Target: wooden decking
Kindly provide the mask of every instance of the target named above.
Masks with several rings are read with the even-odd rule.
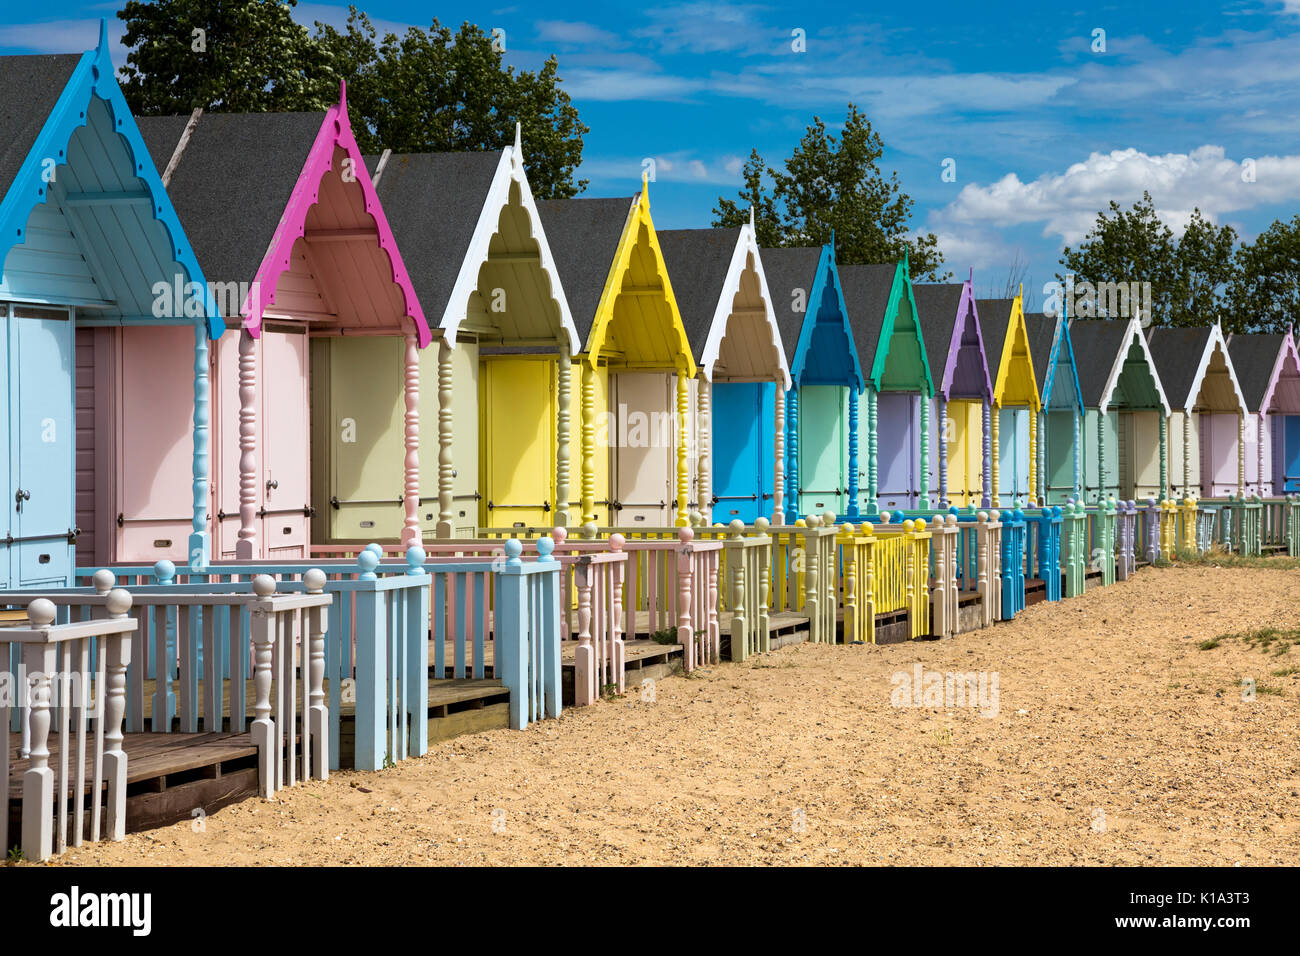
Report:
[[[215,733],[182,734],[172,733],[126,733],[123,746],[127,756],[127,800],[126,827],[130,833],[189,819],[198,819],[229,804],[257,794],[256,750],[249,734]],[[11,777],[7,802],[12,834],[21,817],[22,775],[31,762],[18,756],[18,734],[12,734],[11,739]],[[94,769],[88,757],[83,794],[89,822]],[[50,766],[57,769],[60,759],[58,733],[50,734]],[[70,768],[69,776],[75,784],[75,768]],[[70,820],[76,809],[72,802],[69,812]]]

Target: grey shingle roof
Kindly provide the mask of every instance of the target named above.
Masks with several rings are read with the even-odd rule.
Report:
[[[870,377],[896,270],[896,264],[840,266],[838,270],[844,290],[845,301],[864,377]]]
[[[1052,347],[1055,339],[1058,319],[1054,316],[1048,316],[1041,313],[1031,313],[1024,316],[1030,352],[1033,364],[1036,383],[1041,395],[1046,380]]]
[[[1229,354],[1250,412],[1258,412],[1265,395],[1275,363],[1286,337],[1280,334],[1234,334],[1228,338]]]
[[[1212,333],[1211,327],[1197,328],[1157,328],[1150,330],[1148,337],[1149,347],[1167,398],[1172,409],[1181,410],[1185,408],[1206,345]]]
[[[806,304],[814,283],[821,249],[817,247],[796,247],[761,250],[764,272],[772,299],[778,326],[788,363],[792,365],[806,313],[794,311],[794,289],[804,290],[802,298]]]
[[[439,324],[446,310],[502,154],[498,152],[392,154],[384,167],[377,193],[422,306],[433,325]],[[364,158],[372,176],[379,157],[368,156]]]
[[[251,281],[264,258],[322,122],[324,113],[204,114],[198,123],[166,188],[207,279],[211,282]],[[190,117],[138,117],[137,124],[159,172],[164,171]]]
[[[626,224],[634,199],[628,198],[587,198],[539,201],[537,205],[546,235],[579,336],[580,348],[585,348],[621,235]]]
[[[6,194],[81,58],[81,54],[59,54],[55,55],[10,56],[0,57],[0,200]]]
[[[1077,373],[1085,407],[1098,407],[1109,375],[1114,366],[1120,350],[1125,344],[1125,336],[1128,326],[1127,320],[1074,320],[1070,326],[1070,335],[1075,357]],[[1163,379],[1163,369],[1158,372]]]
[[[714,314],[723,291],[728,269],[740,235],[740,228],[723,229],[695,229],[658,231],[657,235],[677,304],[696,360],[701,360]]]
[[[991,376],[996,377],[1015,300],[1009,299],[976,299],[976,308],[979,318],[981,331]]]
[[[947,363],[950,346],[964,287],[964,283],[926,284],[914,283],[912,289],[927,355],[935,383],[938,388]]]

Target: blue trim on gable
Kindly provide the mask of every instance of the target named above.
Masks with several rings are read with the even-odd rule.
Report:
[[[102,19],[98,47],[84,53],[4,198],[0,202],[0,264],[14,246],[26,241],[22,232],[35,206],[48,201],[41,162],[47,157],[58,157],[61,163],[67,161],[67,148],[75,131],[87,123],[88,106],[92,96],[106,101],[115,131],[124,139],[137,177],[152,197],[152,217],[166,229],[174,260],[184,271],[187,282],[197,283],[204,291],[204,308],[208,337],[215,340],[224,333],[226,326],[172,204],[118,84],[108,50],[106,22]]]
[[[1060,355],[1060,349],[1063,341],[1068,352],[1070,373],[1073,380],[1076,413],[1080,415],[1084,414],[1079,381],[1077,375],[1077,367],[1069,333],[1068,314],[1063,306],[1063,315],[1058,320],[1058,327],[1061,333],[1055,338],[1041,397],[1041,403],[1044,410],[1053,410],[1051,399],[1052,387],[1055,381],[1055,374]]]
[[[792,388],[802,385],[806,362],[811,351],[813,335],[830,285],[834,291],[834,299],[827,303],[837,312],[847,344],[847,355],[852,367],[851,379],[838,383],[848,387],[855,387],[859,393],[864,389],[862,372],[858,361],[856,344],[848,321],[848,312],[837,270],[832,243],[823,246],[818,262],[813,284],[809,294],[793,361],[790,367]],[[816,384],[833,384],[819,378]],[[828,276],[833,276],[833,282],[828,283]]]

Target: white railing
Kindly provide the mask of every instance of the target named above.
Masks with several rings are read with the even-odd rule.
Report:
[[[131,658],[131,637],[137,622],[127,616],[133,599],[121,589],[108,591],[98,614],[88,620],[55,625],[58,608],[49,599],[36,598],[27,605],[28,626],[0,629],[0,660],[7,665],[21,658],[9,684],[18,693],[17,714],[22,736],[19,757],[29,762],[22,774],[21,851],[26,860],[41,861],[83,843],[86,836],[87,757],[91,761],[89,840],[124,838],[127,765],[122,732],[127,668]],[[0,819],[0,851],[8,852],[11,701],[0,698],[0,783],[5,800]],[[53,720],[58,722],[57,776],[50,764],[50,731]],[[101,814],[101,797],[108,798]]]

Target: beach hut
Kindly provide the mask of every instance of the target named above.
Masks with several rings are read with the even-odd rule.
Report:
[[[1137,318],[1126,320],[1075,320],[1069,325],[1085,412],[1083,432],[1084,500],[1090,504],[1114,495],[1122,500],[1163,499],[1167,487],[1169,455],[1167,417],[1171,408],[1163,382],[1163,371],[1157,364]]]
[[[1045,505],[1058,505],[1070,500],[1081,500],[1083,480],[1083,430],[1085,414],[1069,321],[1058,316],[1037,313],[1024,316],[1036,379],[1040,386],[1041,404],[1038,450],[1038,498]]]
[[[859,474],[859,395],[864,384],[831,243],[819,248],[807,247],[763,250],[763,262],[792,381],[785,397],[785,520],[790,524],[803,515],[831,512],[855,520],[858,514],[857,501]]]
[[[1013,504],[1033,504],[1037,485],[1037,427],[1041,403],[1023,314],[1021,293],[1013,298],[978,300],[977,307],[982,329],[995,364],[992,424],[992,482],[995,507]]]
[[[101,554],[203,564],[208,555],[208,346],[225,330],[195,255],[115,79],[103,22],[97,47],[80,55],[0,57],[0,293],[0,372],[8,438],[0,458],[9,505],[4,508],[1,576],[8,587],[69,582],[75,554],[88,561]]]
[[[1147,330],[1147,341],[1168,401],[1170,423],[1168,429],[1168,459],[1179,469],[1171,478],[1176,496],[1195,494],[1201,497],[1219,497],[1245,493],[1245,426],[1248,410],[1220,325],[1192,328],[1155,328]]]
[[[242,327],[215,348],[211,403],[214,491],[211,507],[215,558],[307,558],[311,544],[401,537],[404,543],[420,539],[419,491],[420,351],[432,337],[351,129],[344,88],[326,113],[210,114],[142,119],[141,128],[155,160],[166,169],[168,187],[200,260],[224,290],[222,314]]]
[[[864,369],[867,406],[867,485],[861,507],[865,515],[877,515],[879,509],[929,508],[929,484],[930,412],[934,388],[910,279],[907,255],[897,263],[886,265],[857,265],[841,267],[845,298],[861,365]]]
[[[437,320],[438,345],[422,361],[422,420],[429,422],[421,442],[421,509],[425,533],[439,537],[472,536],[477,527],[547,527],[568,525],[572,482],[570,459],[572,396],[571,357],[579,349],[579,338],[526,174],[521,139],[517,128],[515,143],[498,152],[369,156],[368,165],[423,307]]]
[[[699,371],[696,400],[696,501],[707,524],[738,519],[750,524],[759,516],[784,519],[784,397],[791,381],[752,221],[738,228],[660,231],[659,241]]]
[[[990,504],[990,473],[984,463],[991,454],[989,420],[992,386],[972,285],[973,274],[964,283],[914,284],[912,289],[936,392],[932,412],[939,427],[932,429],[931,445],[939,507]]]
[[[1245,451],[1246,491],[1266,497],[1300,492],[1300,359],[1292,332],[1282,334],[1233,334],[1228,337],[1229,354],[1240,383],[1250,416],[1247,421]]]
[[[690,472],[693,380],[697,369],[651,218],[648,186],[643,182],[642,191],[634,198],[549,200],[537,204],[578,333],[582,415],[580,431],[571,438],[570,460],[580,462],[580,520],[622,527],[687,526],[691,509]]]

